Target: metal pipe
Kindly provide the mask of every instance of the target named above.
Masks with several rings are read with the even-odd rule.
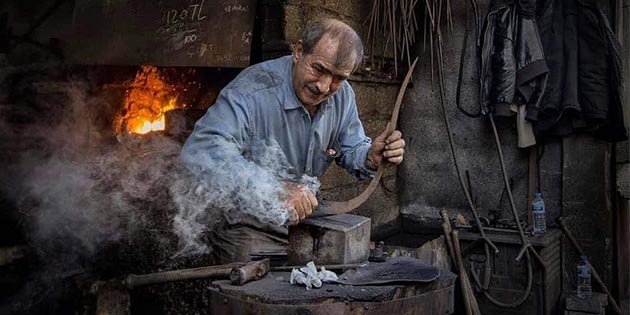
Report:
[[[141,275],[129,274],[124,280],[124,284],[127,289],[132,289],[136,287],[153,284],[186,280],[218,277],[229,278],[232,268],[239,268],[245,265],[245,263],[231,263],[231,264],[211,266],[187,269],[177,270],[162,272]]]
[[[613,308],[616,313],[621,314],[621,309],[601,278],[594,267],[588,261],[588,263],[591,268],[591,273],[593,277],[598,284],[601,288],[607,295],[609,301]],[[568,229],[564,221],[564,218],[560,216],[555,219],[555,221],[572,245],[580,255],[584,255],[584,253],[579,245],[576,240]]]
[[[349,269],[366,267],[369,263],[359,263],[355,264],[331,264],[317,265],[317,267],[323,267],[328,270],[334,270]],[[293,266],[273,266],[271,267],[271,271],[290,271],[294,269],[298,269],[303,267],[305,266],[300,266],[297,265]]]

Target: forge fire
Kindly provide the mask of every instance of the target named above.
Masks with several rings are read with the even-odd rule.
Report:
[[[141,70],[136,74],[132,84],[125,94],[124,106],[123,113],[119,119],[116,130],[118,132],[123,131],[142,135],[150,132],[161,131],[165,131],[165,112],[173,110],[177,108],[178,97],[176,87],[166,83],[156,67],[148,66],[142,66]]]

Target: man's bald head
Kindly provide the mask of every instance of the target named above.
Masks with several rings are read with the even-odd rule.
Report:
[[[330,19],[324,19],[310,24],[303,33],[301,38],[303,50],[305,54],[311,54],[316,46],[323,37],[328,37],[338,44],[337,56],[335,66],[340,66],[351,65],[354,73],[361,65],[363,54],[363,46],[360,38],[356,32],[348,25],[338,20]]]

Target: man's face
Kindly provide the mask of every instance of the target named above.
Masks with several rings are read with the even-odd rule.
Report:
[[[349,77],[353,69],[354,60],[345,63],[349,65],[337,66],[337,59],[338,43],[327,36],[323,36],[313,50],[312,54],[304,54],[301,41],[298,42],[295,48],[293,56],[293,87],[297,96],[304,105],[311,107],[317,105],[335,93],[342,86],[344,81]]]

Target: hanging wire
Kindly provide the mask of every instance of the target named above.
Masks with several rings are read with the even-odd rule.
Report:
[[[413,59],[411,55],[411,47],[415,42],[416,38],[415,34],[419,28],[415,9],[419,0],[373,0],[370,12],[364,24],[368,25],[366,44],[370,49],[370,67],[375,70],[382,72],[387,71],[387,57],[392,56],[394,76],[398,77],[398,70],[399,64],[406,63],[409,68]],[[380,63],[375,56],[380,56]]]

